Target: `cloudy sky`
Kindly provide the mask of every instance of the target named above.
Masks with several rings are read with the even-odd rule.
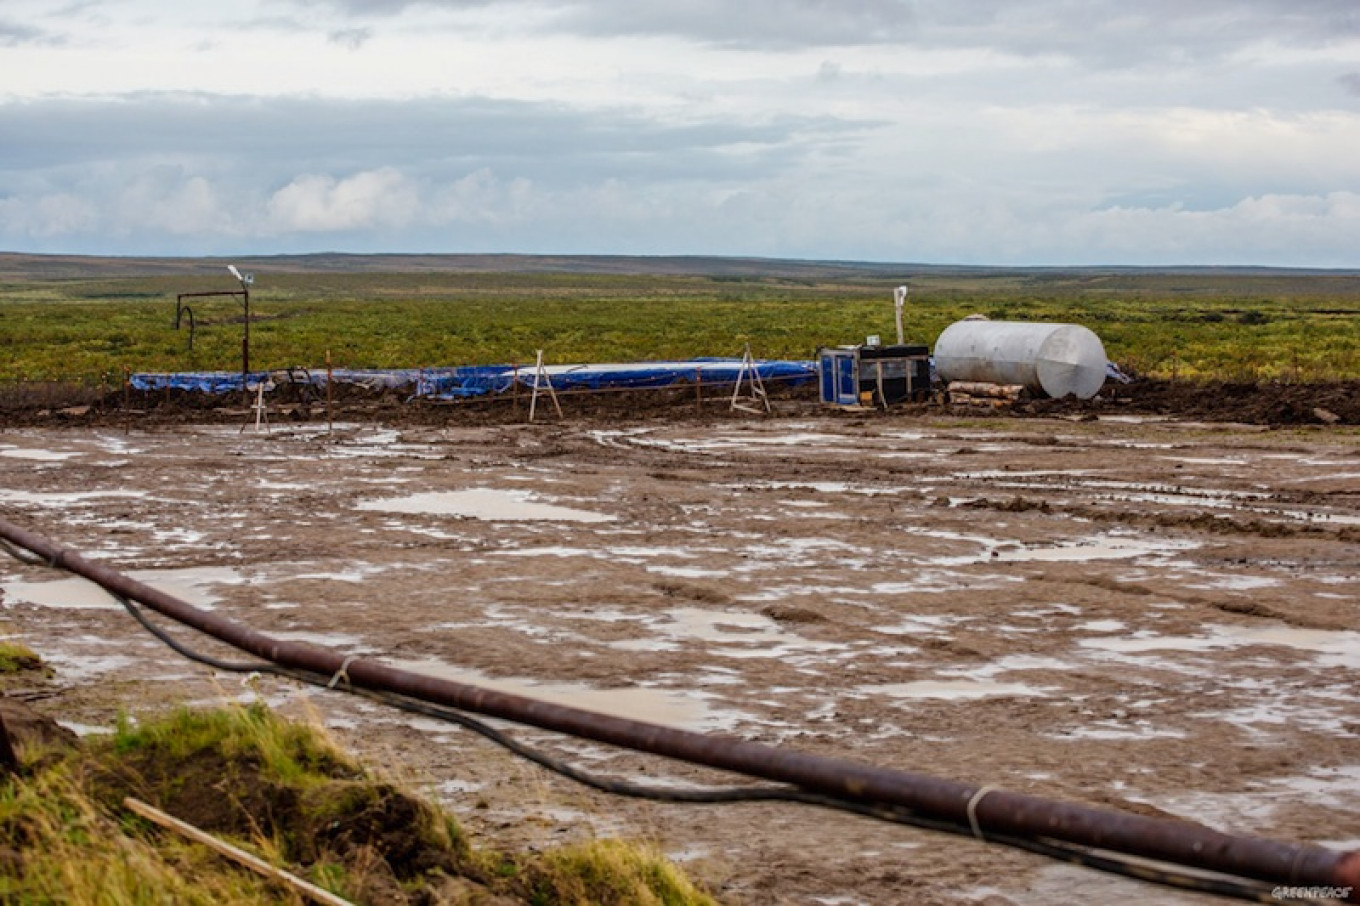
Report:
[[[57,253],[195,255],[296,253],[309,251],[702,254],[979,264],[1237,264],[1360,267],[1360,2],[1353,0],[239,0],[228,4],[159,0],[0,0],[0,250]]]

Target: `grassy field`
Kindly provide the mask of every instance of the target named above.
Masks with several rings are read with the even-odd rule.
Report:
[[[869,333],[894,338],[892,287],[906,279],[912,288],[905,319],[907,342],[930,344],[947,324],[976,311],[998,319],[1076,322],[1100,335],[1111,359],[1134,372],[1150,376],[1238,380],[1319,381],[1360,377],[1360,276],[1344,273],[1261,271],[1037,270],[1017,271],[926,268],[904,273],[866,266],[718,266],[724,259],[698,259],[657,274],[559,270],[348,270],[328,259],[326,268],[265,266],[251,292],[251,363],[253,368],[324,367],[328,351],[337,367],[377,368],[530,362],[541,348],[550,362],[606,362],[740,354],[747,342],[757,357],[807,359],[822,345],[861,342]],[[126,264],[114,272],[71,266],[45,276],[0,269],[0,341],[7,353],[0,370],[0,382],[32,380],[119,384],[125,371],[240,370],[243,306],[231,296],[188,299],[196,320],[194,347],[188,348],[188,329],[174,330],[176,294],[238,288],[222,267],[204,265],[185,273],[136,272]]]

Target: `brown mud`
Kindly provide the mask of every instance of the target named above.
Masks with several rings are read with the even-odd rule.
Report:
[[[993,408],[951,405],[942,389],[921,401],[879,414],[987,413],[1009,417],[1098,417],[1102,414],[1153,415],[1205,421],[1261,425],[1360,425],[1360,380],[1313,383],[1251,382],[1198,382],[1139,379],[1129,384],[1110,383],[1092,400],[1025,399]],[[0,387],[0,418],[10,426],[170,425],[200,422],[243,423],[253,420],[252,401],[235,394],[218,396],[186,391],[116,392],[52,383]],[[332,419],[377,420],[393,424],[509,424],[527,421],[530,404],[528,393],[447,402],[413,399],[407,391],[366,389],[360,386],[336,384],[329,405]],[[570,417],[590,419],[684,418],[693,415],[714,418],[741,417],[730,405],[730,393],[684,385],[673,389],[559,394],[559,400]],[[269,396],[269,417],[277,422],[325,421],[329,409],[324,392],[284,384]],[[770,399],[785,415],[823,411],[816,399],[816,388],[807,384],[795,387],[770,387]],[[540,397],[537,420],[555,416],[550,398]]]
[[[1186,410],[1173,417],[1120,396],[1087,404],[1022,404],[1024,419],[924,405],[883,412],[832,413],[803,398],[777,399],[773,417],[732,411],[717,400],[697,414],[680,401],[565,400],[566,418],[525,425],[527,401],[476,404],[344,410],[335,427],[273,415],[268,431],[243,428],[246,410],[127,421],[120,413],[73,424],[33,421],[0,434],[0,506],[7,518],[259,630],[421,670],[665,724],[1142,814],[1171,815],[1240,833],[1360,850],[1360,441],[1351,385],[1297,400],[1279,387],[1274,409],[1224,404],[1225,425]],[[103,733],[119,712],[260,696],[285,713],[318,714],[346,748],[441,800],[476,833],[518,850],[613,834],[653,839],[726,902],[752,904],[1211,902],[981,843],[786,804],[667,805],[605,797],[539,771],[467,733],[335,693],[309,692],[277,678],[243,682],[187,663],[141,632],[118,606],[45,569],[0,564],[4,631],[40,653],[55,673],[40,702],[78,733]],[[523,728],[515,733],[604,774],[668,782],[727,782],[710,772]],[[1336,425],[1308,422],[1305,404],[1341,416]]]

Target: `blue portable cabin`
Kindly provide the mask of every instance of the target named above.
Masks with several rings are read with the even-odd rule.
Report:
[[[824,404],[850,408],[891,405],[927,396],[931,388],[929,348],[921,345],[865,345],[822,347],[818,352],[820,398]]]

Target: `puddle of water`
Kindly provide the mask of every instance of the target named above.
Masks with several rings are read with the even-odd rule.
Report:
[[[30,504],[40,506],[63,507],[86,504],[93,500],[104,498],[142,498],[146,496],[146,491],[97,491],[64,493],[52,492],[30,492],[14,490],[0,490],[0,500],[7,503]]]
[[[1005,904],[1009,906],[1048,906],[1055,903],[1118,903],[1155,902],[1160,906],[1204,906],[1206,895],[1191,892],[1181,893],[1169,887],[1151,885],[1135,879],[1093,871],[1084,867],[1061,864],[1039,866],[1022,881],[960,889],[959,902]],[[1110,417],[1100,415],[1102,422]]]
[[[672,638],[697,640],[722,644],[739,644],[798,643],[806,641],[802,637],[783,632],[778,623],[771,618],[760,614],[734,613],[696,608],[677,608],[667,611],[672,621],[653,627],[661,633]]]
[[[701,693],[640,687],[601,689],[579,683],[544,683],[522,678],[491,678],[478,671],[459,668],[438,659],[389,661],[393,667],[466,684],[569,706],[608,715],[686,729],[716,729],[732,727],[740,716],[734,712],[720,713],[709,708]]]
[[[1186,734],[1182,731],[1166,728],[1158,729],[1143,721],[1127,725],[1112,721],[1099,721],[1092,725],[1064,730],[1049,735],[1056,739],[1071,740],[1116,741],[1130,741],[1152,739],[1176,739],[1185,738]]]
[[[1249,831],[1266,826],[1279,806],[1289,804],[1305,805],[1311,808],[1352,811],[1360,805],[1360,765],[1343,765],[1334,767],[1313,767],[1305,774],[1246,781],[1244,792],[1222,793],[1187,792],[1163,795],[1126,795],[1131,801],[1144,802],[1216,828]]]
[[[36,582],[13,581],[0,586],[6,602],[24,602],[40,606],[67,609],[96,609],[121,610],[122,606],[97,585],[79,577]],[[220,599],[204,590],[205,586],[240,583],[244,581],[236,570],[224,567],[201,567],[184,569],[131,571],[129,575],[153,587],[175,596],[195,606],[210,609]]]
[[[793,446],[827,444],[843,444],[846,439],[842,436],[808,432],[782,435],[747,435],[719,440],[715,443],[726,443],[733,446],[747,445],[768,446]]]
[[[1024,578],[994,574],[972,574],[952,570],[938,569],[920,571],[911,581],[876,583],[869,588],[868,593],[879,595],[937,594],[958,591],[966,589],[972,591],[998,589],[1008,584],[1023,582]],[[968,563],[977,562],[977,558],[969,558]]]
[[[1351,735],[1345,726],[1346,710],[1343,706],[1351,701],[1348,688],[1339,698],[1340,708],[1314,704],[1320,699],[1327,700],[1327,695],[1291,695],[1267,688],[1254,692],[1261,699],[1246,706],[1217,711],[1201,712],[1191,715],[1198,719],[1217,720],[1237,726],[1254,734],[1267,736],[1304,729],[1314,733],[1345,737]],[[1303,707],[1304,700],[1313,706]]]
[[[98,586],[79,577],[39,582],[14,581],[0,586],[6,603],[22,602],[42,606],[69,609],[95,609],[118,610],[122,607]]]
[[[1220,457],[1162,456],[1161,459],[1188,464],[1202,465],[1227,466],[1239,466],[1247,464],[1246,460],[1240,458]]]
[[[1126,628],[1126,624],[1118,620],[1109,619],[1105,620],[1093,620],[1078,624],[1077,629],[1091,632],[1108,633],[1117,632]]]
[[[302,631],[272,631],[265,633],[273,640],[303,642],[329,648],[355,653],[376,650],[369,646],[364,645],[361,637],[339,633],[333,633]]]
[[[1274,645],[1317,654],[1317,665],[1360,668],[1360,632],[1353,631],[1304,629],[1280,625],[1247,627],[1246,626],[1208,626],[1208,633],[1200,636],[1166,636],[1137,634],[1125,637],[1084,639],[1079,642],[1081,647],[1128,654],[1161,651],[1199,652],[1228,649],[1252,645]]]
[[[622,650],[647,651],[674,651],[680,642],[697,641],[714,645],[708,652],[713,656],[731,658],[787,658],[808,651],[827,652],[844,650],[845,646],[834,643],[815,642],[784,631],[775,620],[760,614],[719,611],[696,608],[677,608],[666,611],[670,621],[649,624],[647,629],[654,634],[654,638],[627,640],[610,643],[610,647]]]
[[[971,700],[997,696],[1042,696],[1046,694],[1042,689],[1022,683],[1004,683],[986,680],[964,679],[947,680],[926,680],[895,684],[865,685],[856,687],[857,691],[868,694],[877,694],[899,699]]]
[[[767,480],[742,483],[728,483],[715,486],[728,490],[740,492],[755,490],[809,490],[817,493],[841,496],[851,494],[866,496],[900,495],[905,490],[901,488],[879,487],[832,481],[795,481]]]
[[[1195,542],[1164,539],[1149,541],[1106,536],[1052,546],[996,549],[990,559],[1005,562],[1080,562],[1093,560],[1126,559],[1152,554],[1186,550],[1198,547]]]
[[[612,522],[617,518],[611,515],[536,502],[528,492],[487,489],[470,489],[462,491],[419,493],[401,497],[361,501],[356,507],[361,510],[426,515],[444,515],[494,521],[568,521],[586,523]]]
[[[940,632],[953,625],[969,621],[973,617],[951,615],[904,615],[904,622],[894,625],[886,625],[870,627],[876,632],[894,635],[901,635]]]
[[[577,557],[595,557],[598,552],[591,549],[560,546],[546,546],[540,547],[495,551],[494,555],[499,556],[525,558],[544,557],[572,558]]]
[[[281,577],[280,581],[305,580],[313,580],[343,582],[353,584],[362,583],[368,578],[386,571],[387,567],[381,565],[367,564],[359,564],[347,570],[332,572],[325,571],[317,572],[305,572]]]
[[[669,577],[698,579],[703,578],[722,578],[729,575],[729,571],[708,569],[696,567],[680,567],[657,565],[648,565],[645,569],[650,573]]]
[[[1208,581],[1199,583],[1187,583],[1185,587],[1197,589],[1206,589],[1239,590],[1244,591],[1278,586],[1282,584],[1281,580],[1267,577],[1241,576],[1215,576]]]
[[[54,668],[56,674],[62,681],[70,683],[88,683],[98,677],[117,672],[141,663],[135,657],[119,655],[80,655],[60,653],[46,653],[43,659]]]
[[[621,558],[644,558],[666,556],[674,557],[680,559],[695,559],[701,555],[688,548],[674,547],[649,547],[622,546],[611,548],[606,552],[606,556],[612,559]],[[707,552],[720,553],[715,548]]]
[[[966,670],[950,670],[942,672],[976,680],[989,680],[997,674],[1014,671],[1067,671],[1074,668],[1075,664],[1056,658],[1021,654],[1004,656],[983,666]]]
[[[59,452],[43,449],[35,449],[11,447],[0,449],[0,457],[46,462],[62,462],[73,457],[83,455],[77,452]]]

